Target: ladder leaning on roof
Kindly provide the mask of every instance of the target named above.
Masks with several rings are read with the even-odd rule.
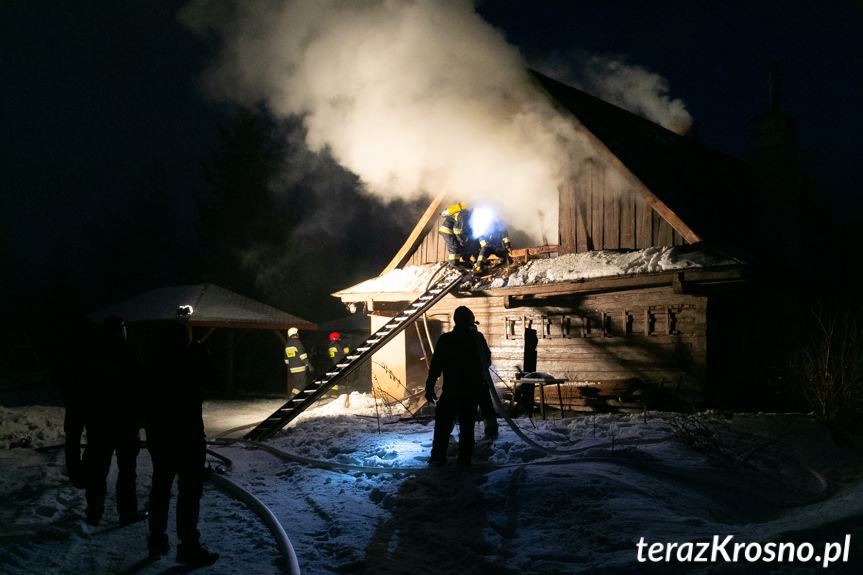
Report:
[[[394,318],[376,331],[351,353],[290,400],[245,436],[248,440],[264,440],[270,438],[306,409],[320,399],[341,380],[357,368],[392,339],[426,312],[459,284],[469,272],[447,268],[442,268],[447,271],[439,278],[435,278],[428,289]]]

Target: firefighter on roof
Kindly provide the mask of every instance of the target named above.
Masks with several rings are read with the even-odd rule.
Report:
[[[476,255],[478,248],[476,241],[472,238],[469,221],[471,212],[467,209],[466,204],[462,202],[451,206],[441,213],[443,220],[438,230],[447,247],[449,265],[454,266],[463,261],[469,263],[471,255]]]
[[[298,336],[298,329],[293,327],[288,330],[288,341],[285,350],[285,362],[290,372],[293,385],[292,393],[296,394],[302,391],[307,385],[307,376],[312,371],[308,356],[301,341]]]
[[[512,250],[506,229],[502,225],[499,220],[495,220],[490,231],[479,238],[480,249],[475,266],[475,270],[480,273],[484,272],[488,262],[488,258],[493,254],[509,263],[511,259],[510,255]]]

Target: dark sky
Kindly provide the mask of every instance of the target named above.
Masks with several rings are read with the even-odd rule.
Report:
[[[863,208],[863,171],[861,135],[863,126],[863,4],[860,0],[812,1],[789,0],[657,1],[538,1],[497,0],[482,3],[482,11],[488,21],[504,29],[510,43],[520,46],[533,62],[578,48],[619,57],[666,77],[672,97],[681,99],[698,124],[701,142],[744,160],[750,160],[747,121],[767,109],[768,100],[768,69],[771,62],[779,63],[782,110],[798,121],[798,147],[801,160],[838,213]]]
[[[45,267],[61,245],[76,262],[84,261],[93,228],[132,204],[127,199],[159,191],[174,202],[172,209],[191,211],[190,193],[204,189],[202,166],[218,141],[218,124],[225,121],[225,107],[210,101],[198,89],[197,80],[213,53],[176,21],[175,14],[183,2],[0,1],[0,257],[5,273],[33,273]],[[698,123],[701,142],[742,159],[748,159],[747,121],[767,108],[767,64],[779,62],[783,110],[799,121],[799,152],[804,166],[821,189],[823,199],[836,213],[857,215],[863,204],[860,195],[863,119],[863,4],[860,0],[800,1],[595,1],[493,0],[477,4],[485,20],[505,31],[508,42],[519,47],[531,63],[571,58],[584,51],[620,58],[665,77],[671,97],[682,100]]]

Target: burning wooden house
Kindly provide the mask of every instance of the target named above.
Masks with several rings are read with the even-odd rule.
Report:
[[[578,166],[579,177],[564,178],[559,184],[558,244],[515,249],[516,263],[503,277],[472,281],[454,290],[372,358],[373,381],[395,397],[405,397],[422,388],[436,337],[450,329],[454,308],[464,304],[473,311],[492,350],[494,368],[504,385],[511,387],[526,370],[546,373],[565,383],[544,390],[549,405],[571,410],[611,410],[716,405],[733,393],[731,383],[749,368],[753,319],[749,293],[751,267],[739,248],[748,244],[748,221],[733,211],[751,201],[751,166],[699,144],[694,138],[675,134],[645,119],[537,73],[536,82],[595,148],[595,160]],[[438,198],[431,204],[410,237],[382,275],[332,295],[371,314],[373,331],[391,319],[426,289],[434,273],[446,265],[447,251],[437,232],[440,208],[461,198]],[[601,259],[607,272],[594,268]]]

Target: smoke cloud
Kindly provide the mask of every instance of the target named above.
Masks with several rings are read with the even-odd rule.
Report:
[[[557,237],[558,183],[564,169],[569,170],[574,158],[592,154],[569,120],[560,116],[533,84],[521,53],[474,11],[472,3],[464,0],[289,0],[225,3],[212,0],[199,0],[183,12],[184,23],[201,32],[218,34],[223,46],[220,57],[207,74],[206,83],[213,96],[248,104],[264,101],[278,115],[303,117],[308,145],[313,151],[328,150],[340,164],[359,176],[371,192],[383,198],[413,198],[445,192],[451,199],[495,207],[511,230],[524,232],[537,243],[544,234],[551,242]],[[626,94],[633,86],[620,83],[616,91]]]
[[[591,54],[581,50],[562,56],[557,55],[534,65],[537,70],[558,80],[592,94],[597,97],[656,123],[675,133],[684,134],[692,127],[693,120],[682,100],[671,98],[667,80],[658,74],[627,62],[625,57]]]

